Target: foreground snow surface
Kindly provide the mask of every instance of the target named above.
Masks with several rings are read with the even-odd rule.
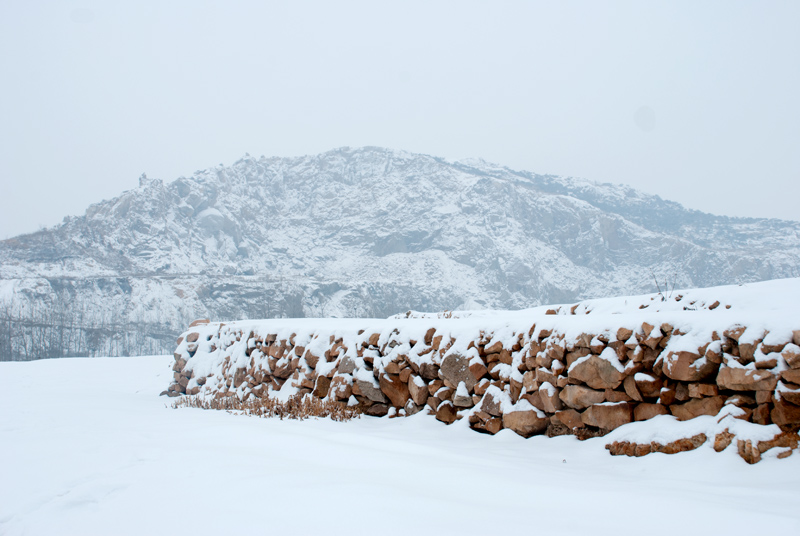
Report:
[[[157,395],[171,380],[172,356],[49,360],[25,363],[0,363],[0,535],[35,534],[249,534],[519,534],[521,530],[557,534],[750,534],[759,531],[786,534],[800,519],[800,455],[781,460],[768,458],[750,467],[730,449],[720,454],[704,448],[673,456],[654,454],[641,458],[611,457],[602,438],[580,442],[573,437],[524,439],[505,429],[493,437],[472,432],[463,421],[448,427],[423,413],[406,419],[364,418],[346,423],[256,419],[214,411],[167,408],[168,400]]]

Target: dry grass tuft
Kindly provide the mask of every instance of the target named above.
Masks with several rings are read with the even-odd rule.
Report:
[[[356,407],[350,407],[343,403],[331,400],[324,400],[311,396],[295,396],[284,402],[269,398],[251,397],[243,401],[234,396],[215,399],[207,399],[196,396],[184,396],[172,402],[172,408],[176,409],[188,407],[193,408],[222,410],[233,413],[266,418],[271,418],[304,420],[310,418],[329,418],[334,421],[342,422],[360,417],[361,411]]]

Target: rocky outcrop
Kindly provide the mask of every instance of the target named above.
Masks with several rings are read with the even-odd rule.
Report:
[[[670,286],[688,288],[790,277],[800,273],[800,222],[713,216],[626,187],[518,171],[480,161],[450,162],[436,157],[372,147],[346,148],[295,158],[243,158],[230,166],[210,168],[169,182],[143,178],[138,187],[91,206],[84,215],[69,218],[52,228],[0,241],[0,316],[11,321],[0,333],[0,360],[81,355],[147,355],[169,351],[174,337],[192,317],[243,318],[346,316],[384,317],[406,311],[487,308],[514,309],[588,298],[655,291],[653,276],[669,277]],[[716,298],[680,305],[725,309],[726,301]],[[661,335],[656,331],[646,342],[652,347]]]

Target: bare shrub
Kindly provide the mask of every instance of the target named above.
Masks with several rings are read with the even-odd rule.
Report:
[[[341,402],[330,400],[322,400],[313,396],[301,396],[297,395],[284,402],[267,397],[263,398],[251,397],[243,401],[234,396],[207,399],[197,396],[183,396],[173,402],[171,407],[175,409],[187,407],[192,408],[223,410],[232,413],[268,418],[291,419],[304,420],[310,418],[329,418],[334,421],[342,422],[360,417],[361,411],[355,407],[351,407]]]

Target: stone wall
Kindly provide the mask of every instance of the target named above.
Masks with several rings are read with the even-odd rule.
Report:
[[[538,318],[508,317],[468,319],[296,320],[223,323],[196,322],[179,340],[175,354],[174,379],[166,394],[241,398],[304,395],[338,400],[358,407],[367,415],[397,417],[425,411],[446,424],[465,418],[472,429],[492,435],[507,427],[522,436],[575,434],[580,439],[604,435],[624,425],[670,414],[681,421],[724,413],[752,423],[779,426],[785,439],[749,446],[760,453],[774,446],[796,448],[800,415],[800,329],[792,329],[791,319],[770,330],[757,321],[738,323],[729,314],[698,313],[671,315],[605,315],[599,319],[542,315]],[[687,438],[681,446],[638,445],[628,442],[608,446],[613,454],[639,455],[655,451],[667,452],[694,449],[709,438]]]

